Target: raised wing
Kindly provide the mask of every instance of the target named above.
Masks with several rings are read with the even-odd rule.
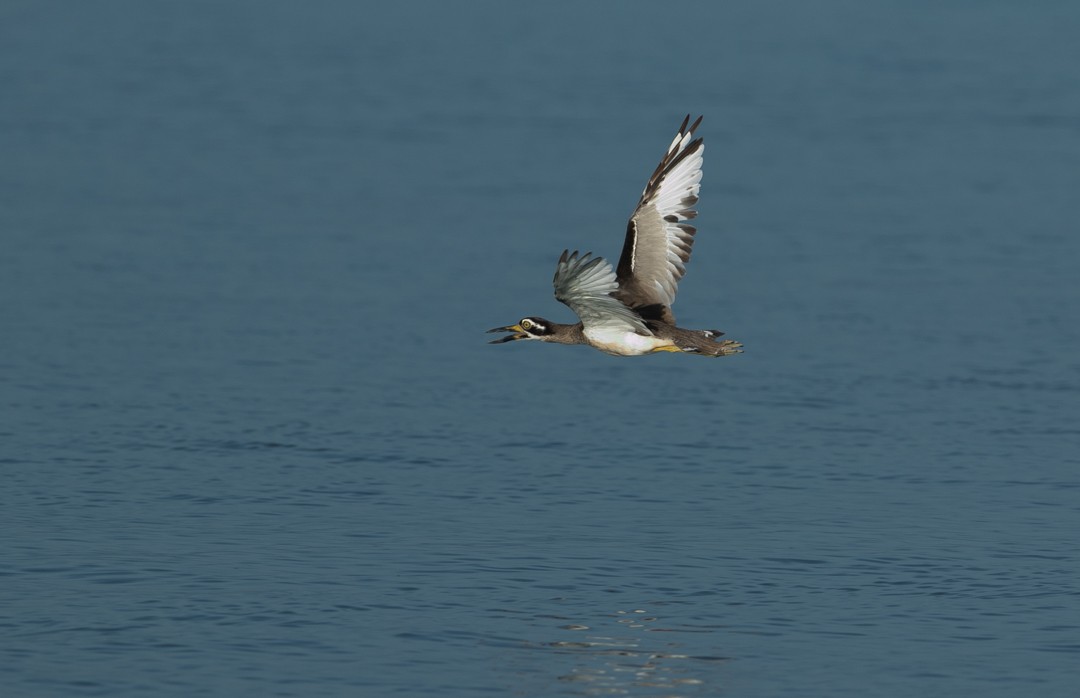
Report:
[[[565,249],[559,260],[553,281],[556,299],[570,307],[581,320],[585,328],[611,327],[623,329],[645,335],[651,335],[640,317],[611,294],[620,288],[611,266],[602,257],[592,257],[590,252],[580,256],[577,251],[571,253]]]
[[[628,224],[625,242],[617,268],[618,290],[614,296],[631,308],[642,308],[644,316],[675,323],[670,309],[676,297],[678,281],[685,275],[685,264],[689,261],[696,228],[682,222],[696,217],[697,212],[692,208],[698,200],[702,171],[704,144],[702,138],[693,139],[694,133],[701,122],[701,116],[688,128],[689,114],[683,121],[678,133],[646,185],[638,205]]]

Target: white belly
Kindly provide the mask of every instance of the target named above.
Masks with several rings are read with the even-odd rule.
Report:
[[[652,352],[659,348],[672,345],[671,341],[652,336],[643,336],[627,330],[616,328],[602,328],[586,328],[583,332],[591,345],[603,352],[614,355],[623,356],[637,356]]]

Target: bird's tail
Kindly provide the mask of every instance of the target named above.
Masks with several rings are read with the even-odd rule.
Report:
[[[734,340],[722,340],[716,339],[725,333],[715,330],[687,330],[678,328],[673,340],[682,352],[696,354],[703,356],[716,357],[727,356],[744,352],[741,343]]]

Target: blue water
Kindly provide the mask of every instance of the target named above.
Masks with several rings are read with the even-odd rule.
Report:
[[[1080,676],[1080,235],[1080,4],[1061,2],[471,4],[4,2],[0,13],[0,449],[0,686],[10,696],[913,696],[1074,696]],[[619,360],[580,346],[487,345],[484,330],[532,315],[570,321],[548,284],[563,247],[616,257],[639,190],[686,112],[705,113],[706,167],[696,250],[675,309],[684,326],[723,328],[748,351],[719,361],[671,354]]]

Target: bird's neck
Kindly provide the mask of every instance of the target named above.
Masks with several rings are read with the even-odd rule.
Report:
[[[583,327],[582,323],[578,323],[571,325],[567,325],[556,323],[550,323],[550,328],[553,330],[551,334],[547,335],[542,339],[547,342],[572,345],[583,344],[587,344],[583,331]]]

